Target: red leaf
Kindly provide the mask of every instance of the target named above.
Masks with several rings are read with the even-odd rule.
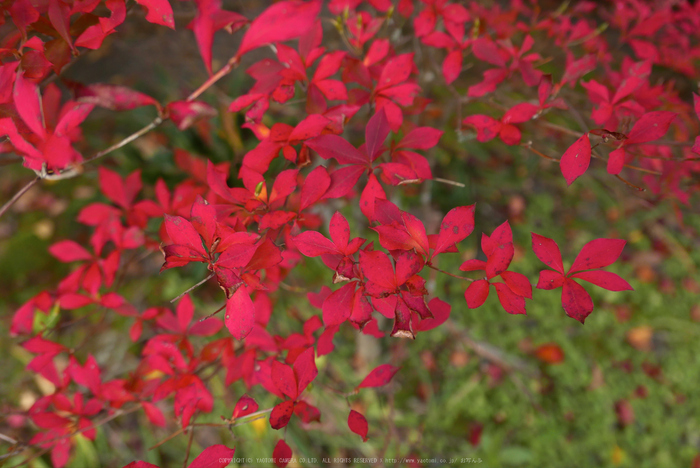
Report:
[[[270,423],[272,428],[278,430],[286,426],[291,418],[293,413],[294,405],[294,400],[288,400],[283,402],[276,405],[273,409],[270,416]]]
[[[179,216],[171,216],[166,213],[164,222],[169,238],[177,245],[184,245],[189,247],[204,257],[207,256],[206,252],[203,247],[201,238],[190,222]]]
[[[465,293],[465,300],[469,308],[472,309],[480,307],[485,302],[488,297],[490,284],[488,281],[482,279],[472,282],[466,290]]]
[[[446,84],[450,84],[456,80],[461,72],[463,57],[462,50],[457,49],[450,52],[446,57],[443,62],[442,66],[442,70],[443,74]]]
[[[330,223],[329,230],[331,238],[338,249],[339,250],[344,253],[346,251],[350,237],[350,231],[349,224],[345,217],[340,212],[336,211],[332,217]]]
[[[355,186],[360,177],[366,170],[363,166],[353,164],[353,165],[342,167],[330,174],[331,180],[331,184],[328,190],[322,198],[325,199],[338,198],[347,195]]]
[[[558,288],[563,286],[566,277],[560,273],[552,270],[544,270],[540,272],[538,283],[536,286],[537,289],[550,290]]]
[[[49,247],[49,252],[60,261],[65,263],[70,262],[84,260],[92,260],[92,255],[79,244],[70,240],[64,240],[56,243]]]
[[[341,253],[334,243],[316,231],[306,231],[293,238],[295,245],[301,253],[308,257],[314,257],[326,254],[336,254]]]
[[[136,2],[144,7],[147,11],[146,20],[151,23],[165,26],[175,30],[175,27],[172,8],[168,0],[136,0]]]
[[[434,257],[443,252],[456,243],[461,241],[471,234],[474,228],[474,213],[475,205],[457,207],[449,211],[441,223],[440,231],[438,237],[432,257]]]
[[[371,161],[374,161],[381,153],[383,146],[383,144],[390,131],[389,124],[386,115],[385,110],[381,109],[370,118],[365,131],[365,138],[366,142],[365,147],[367,154]]]
[[[317,137],[307,141],[306,145],[318,153],[322,158],[326,159],[335,158],[341,164],[349,164],[368,165],[370,161],[367,156],[358,150],[346,140],[338,135],[326,134]]]
[[[241,340],[245,338],[251,331],[255,322],[255,309],[253,303],[244,287],[240,287],[227,301],[226,306],[226,311],[225,322],[228,329],[236,339]]]
[[[331,180],[324,166],[318,166],[306,178],[301,190],[299,211],[302,211],[316,202],[325,194],[331,183]]]
[[[144,411],[150,423],[159,427],[166,427],[166,421],[164,415],[158,407],[151,403],[145,401],[141,403],[144,409]]]
[[[591,157],[591,148],[588,133],[586,133],[567,149],[560,161],[561,171],[569,186],[575,180],[586,172],[589,166]]]
[[[563,285],[562,298],[562,304],[567,315],[583,323],[588,315],[592,312],[594,306],[590,296],[583,287],[574,281],[568,278],[566,278]]]
[[[568,273],[572,273],[584,270],[596,269],[605,267],[615,262],[621,254],[626,242],[620,239],[609,239],[603,238],[601,239],[596,239],[587,243],[581,250],[570,269]]]
[[[451,311],[451,307],[448,303],[443,301],[438,298],[433,298],[428,305],[429,309],[434,317],[422,319],[415,327],[415,331],[427,331],[435,328],[441,325],[449,318]]]
[[[354,410],[351,410],[348,417],[348,425],[351,431],[361,436],[364,442],[368,440],[367,436],[368,430],[368,423],[365,417],[360,413]]]
[[[293,365],[293,368],[297,383],[297,396],[301,394],[316,377],[319,374],[315,362],[315,355],[313,347],[309,347],[297,357]]]
[[[514,125],[510,124],[503,124],[499,130],[499,137],[505,144],[513,146],[519,144],[521,140],[522,135],[520,129]]]
[[[394,312],[394,325],[390,334],[393,337],[415,339],[415,335],[412,330],[412,319],[410,310],[402,299],[396,300],[396,306]]]
[[[505,124],[512,123],[520,123],[525,122],[531,119],[538,111],[538,107],[533,104],[527,103],[521,103],[514,106],[507,111],[501,119],[501,122]]]
[[[356,388],[362,388],[379,387],[388,384],[395,374],[399,371],[400,367],[395,367],[389,364],[385,364],[377,367],[370,372]]]
[[[269,7],[252,22],[241,43],[237,56],[239,57],[252,50],[267,44],[289,40],[301,36],[313,27],[321,7],[321,2],[315,1],[308,2],[296,1],[283,1]]]
[[[607,166],[607,172],[614,175],[619,174],[624,166],[625,163],[626,151],[624,146],[623,146],[610,152],[608,157]]]
[[[444,132],[434,128],[428,127],[419,127],[412,130],[401,140],[396,148],[428,149],[436,146],[439,140]]]
[[[547,265],[562,274],[564,274],[563,264],[561,254],[558,245],[553,240],[531,232],[533,251],[540,260]]]
[[[489,37],[481,37],[474,41],[472,48],[472,53],[479,59],[499,67],[505,67],[506,63],[500,53],[497,45]]]
[[[482,142],[488,142],[497,136],[502,125],[500,121],[489,116],[478,114],[480,115],[471,115],[462,120],[462,124],[472,126],[477,129],[477,141]]]
[[[356,282],[350,282],[334,292],[324,301],[322,309],[323,315],[323,322],[326,327],[340,324],[347,320],[352,315],[353,299],[355,292]]]
[[[399,286],[395,282],[395,274],[391,262],[385,253],[378,251],[367,251],[361,250],[359,257],[359,262],[363,275],[370,281],[369,285],[374,284],[382,290],[388,292],[393,291]]]
[[[91,85],[79,87],[76,91],[76,97],[79,102],[88,103],[112,110],[120,111],[129,110],[148,105],[153,105],[159,108],[159,104],[154,98],[124,86],[97,83]]]
[[[626,400],[617,400],[614,405],[615,412],[617,416],[618,422],[620,426],[624,427],[634,423],[635,419],[635,415],[634,410],[631,404]]]
[[[170,118],[176,125],[179,130],[184,130],[188,128],[198,120],[204,118],[209,118],[217,115],[217,111],[208,104],[200,101],[177,101],[167,104],[166,111]]]
[[[142,187],[141,176],[141,171],[137,170],[124,179],[117,173],[103,167],[98,167],[100,187],[105,196],[115,203],[123,208],[128,209],[132,204],[136,196]]]
[[[672,112],[664,111],[657,111],[644,114],[636,123],[628,135],[628,139],[625,141],[625,145],[644,143],[659,139],[665,135],[676,114]]]
[[[370,222],[374,220],[375,203],[377,199],[381,199],[386,200],[386,194],[374,173],[370,173],[367,184],[364,188],[360,197],[360,211],[366,216]]]
[[[277,361],[273,361],[271,365],[271,377],[272,381],[282,394],[295,401],[298,396],[296,378],[293,369],[289,366]]]
[[[560,346],[555,343],[549,343],[538,346],[535,350],[535,356],[542,361],[548,364],[558,364],[564,361],[564,353]]]
[[[17,73],[16,76],[13,91],[13,96],[15,107],[20,116],[26,125],[38,136],[43,140],[47,137],[42,115],[41,97],[39,92],[39,88],[37,84],[25,78],[23,73]]]
[[[218,444],[207,448],[189,464],[188,468],[223,468],[227,466],[231,463],[235,450],[224,445]]]
[[[396,56],[388,61],[382,71],[377,83],[377,89],[385,89],[389,87],[400,83],[406,80],[409,76],[414,66],[413,57],[413,52]]]
[[[258,410],[259,407],[256,401],[252,398],[245,394],[240,397],[234,408],[231,419],[235,419],[237,418],[246,416],[253,413]]]
[[[526,309],[525,298],[515,294],[505,283],[493,283],[497,293],[499,301],[508,314],[526,314]]]
[[[50,21],[62,39],[74,50],[74,46],[72,45],[70,33],[69,34],[71,10],[69,5],[60,0],[48,0],[48,16]]]
[[[317,408],[311,405],[304,401],[299,401],[295,403],[294,414],[300,418],[304,423],[320,422],[321,413]]]
[[[303,141],[320,135],[330,121],[327,118],[317,114],[313,114],[308,116],[299,123],[290,134],[288,138],[289,142],[298,141]]]
[[[281,439],[277,443],[273,451],[273,458],[274,462],[277,467],[282,468],[286,467],[291,459],[293,453],[292,450],[285,441]]]
[[[211,75],[212,50],[213,38],[214,34],[217,30],[228,26],[231,31],[238,29],[248,20],[241,15],[228,11],[221,10],[221,0],[201,0],[196,2],[197,9],[198,13],[188,27],[192,29],[195,35],[199,50],[208,73]]]
[[[532,299],[532,286],[527,278],[523,275],[519,273],[508,271],[503,271],[500,275],[511,290],[516,294],[525,298]]]
[[[488,258],[485,269],[488,278],[490,279],[499,275],[507,269],[511,262],[514,254],[514,248],[512,243],[508,243],[506,244],[498,245],[492,250]]]
[[[614,273],[600,270],[594,271],[586,271],[573,274],[572,277],[578,278],[589,282],[607,290],[616,291],[633,290],[629,283],[618,275]]]
[[[273,267],[280,263],[282,260],[282,255],[280,250],[270,239],[266,239],[263,243],[258,246],[254,255],[250,262],[246,265],[245,269],[250,270],[261,270]]]
[[[423,257],[412,251],[406,251],[394,256],[395,258],[396,266],[395,281],[396,286],[400,286],[404,284],[412,277],[422,270],[424,263]]]

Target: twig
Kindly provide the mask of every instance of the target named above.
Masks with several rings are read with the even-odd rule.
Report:
[[[446,184],[456,186],[462,188],[464,188],[466,185],[462,183],[445,179],[436,177],[436,178],[431,179],[436,182],[440,182]]]
[[[238,419],[232,421],[230,420],[226,420],[222,423],[193,423],[185,427],[183,427],[148,449],[149,451],[157,448],[172,439],[181,434],[186,430],[195,427],[200,427],[204,426],[209,427],[234,427],[252,422],[262,418],[273,410],[273,408],[263,410],[249,414],[242,418],[242,421],[236,422]]]
[[[212,313],[205,317],[199,320],[201,322],[212,317],[225,308],[227,304],[225,304]]]
[[[448,272],[443,270],[436,267],[431,264],[427,264],[425,265],[432,269],[455,278],[468,281],[471,282],[475,281],[474,279],[457,275]]]
[[[159,115],[149,124],[117,143],[97,153],[91,157],[81,162],[80,165],[92,162],[122,147],[144,135],[159,126],[164,121]]]
[[[554,161],[559,162],[559,160],[553,157],[546,155],[543,153],[535,149],[531,146],[532,142],[530,141],[522,145],[523,146],[529,149],[536,154],[541,157],[550,160]]]
[[[190,452],[193,440],[194,434],[194,430],[191,426],[190,429],[190,433],[186,451],[185,458],[183,464],[183,468],[187,468]]]
[[[543,126],[575,137],[580,138],[584,133],[569,129],[565,127],[558,125],[545,121],[539,121],[539,124]]]
[[[301,287],[289,285],[284,282],[280,282],[279,285],[284,290],[296,293],[302,294],[306,294],[309,290]]]
[[[23,195],[29,190],[38,182],[42,179],[40,177],[36,177],[36,178],[32,180],[19,191],[7,202],[0,209],[0,217]]]
[[[210,275],[205,278],[189,288],[176,297],[169,302],[173,303],[194,289],[205,283],[215,275],[216,274],[212,273]]]
[[[7,442],[11,444],[17,444],[18,442],[18,441],[7,435],[0,433],[0,439],[4,440]]]
[[[208,79],[199,87],[195,91],[190,94],[186,100],[189,102],[194,100],[198,97],[214,84],[220,79],[235,69],[239,62],[239,56],[234,56],[228,61],[224,67],[223,67]]]

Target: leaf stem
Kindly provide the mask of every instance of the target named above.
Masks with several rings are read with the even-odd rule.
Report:
[[[446,179],[434,177],[432,180],[446,184],[455,186],[463,188],[467,185],[464,184],[459,182],[453,181]]]
[[[216,83],[216,82],[229,73],[237,66],[239,62],[239,56],[234,56],[227,62],[225,66],[215,73],[187,97],[186,101],[190,102],[194,100]]]
[[[150,123],[141,129],[133,133],[119,142],[97,153],[79,164],[82,165],[89,163],[103,157],[112,152],[122,147],[144,135],[159,126],[164,121],[159,115]]]
[[[194,289],[200,286],[206,282],[210,279],[216,274],[212,273],[205,278],[189,288],[176,297],[169,302],[173,303]]]
[[[432,269],[455,278],[468,281],[471,282],[475,281],[474,279],[466,277],[453,274],[443,270],[436,267],[431,264],[427,264],[425,265]]]

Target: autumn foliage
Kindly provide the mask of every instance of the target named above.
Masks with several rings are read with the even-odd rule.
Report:
[[[222,426],[248,422],[263,415],[281,439],[268,453],[283,467],[295,451],[282,429],[292,424],[311,431],[324,415],[317,405],[319,391],[343,399],[389,385],[402,363],[388,354],[368,372],[346,376],[338,396],[319,383],[319,358],[335,359],[334,337],[346,329],[379,340],[421,339],[421,334],[446,325],[451,315],[473,313],[494,293],[505,314],[525,314],[535,298],[532,291],[561,289],[562,311],[582,324],[595,310],[591,290],[631,291],[629,282],[607,268],[625,257],[625,239],[593,238],[573,258],[561,254],[573,250],[545,224],[526,246],[513,241],[518,225],[498,216],[489,220],[489,233],[474,233],[480,204],[478,187],[430,224],[401,195],[425,184],[461,185],[438,168],[433,158],[446,133],[497,148],[516,147],[518,157],[552,160],[542,166],[565,187],[599,179],[628,191],[648,190],[656,203],[669,203],[682,218],[698,191],[698,173],[700,96],[678,89],[676,81],[652,79],[654,66],[696,81],[700,9],[689,2],[571,2],[557,11],[539,7],[537,2],[449,2],[445,0],[353,0],[268,2],[258,11],[229,11],[217,0],[194,0],[189,24],[174,21],[173,5],[166,0],[136,0],[143,12],[123,0],[34,2],[18,0],[1,4],[4,20],[0,72],[0,151],[20,159],[27,175],[15,193],[48,180],[69,185],[78,177],[95,176],[103,198],[81,208],[76,220],[91,231],[87,242],[67,238],[53,243],[48,252],[59,262],[70,264],[70,273],[18,307],[11,317],[10,334],[33,357],[26,370],[49,381],[54,389],[17,414],[14,427],[32,432],[7,453],[27,457],[46,455],[57,468],[68,465],[78,433],[91,440],[104,422],[131,413],[141,413],[149,424],[191,434],[197,418],[212,412],[221,384],[244,389]],[[190,29],[209,78],[187,95],[166,103],[124,85],[64,80],[64,71],[78,57],[101,48],[126,20]],[[215,86],[234,74],[246,74],[252,84],[240,95],[225,97],[226,112],[236,113],[251,145],[235,161],[217,162],[170,146],[181,179],[145,184],[141,169],[128,174],[107,163],[119,148],[172,122],[177,129],[211,138],[221,110],[212,104]],[[90,326],[89,313],[128,320],[128,330],[120,330],[139,364],[118,376],[106,371],[111,365],[65,343],[66,335],[40,318],[57,313],[73,326]],[[161,277],[180,271],[202,271],[201,281],[175,302],[145,304],[123,294],[124,281],[140,281],[127,273],[127,258],[153,253],[162,257]],[[113,146],[92,147],[81,130],[99,108],[119,113],[143,107],[152,109],[152,123]],[[325,269],[326,285],[308,285],[306,313],[294,315],[277,303],[292,291],[287,281],[314,262]],[[208,447],[187,466],[227,466],[236,445],[232,439]],[[373,426],[357,407],[347,407],[346,433],[364,441],[373,438]],[[229,33],[237,45],[217,70],[212,53],[213,38]],[[192,299],[212,284],[218,284],[218,311],[197,310]],[[460,297],[444,295],[427,280],[435,272],[460,283]],[[449,100],[458,108],[446,127],[434,128],[428,115]],[[554,364],[565,358],[555,343],[533,352],[542,362]],[[537,279],[517,271],[516,257],[545,264]],[[597,25],[601,17],[612,28],[623,55]],[[464,256],[467,238],[480,235],[480,251]],[[459,270],[446,271],[444,258],[460,258]],[[128,468],[156,466],[135,460]],[[11,217],[12,199],[1,211]],[[275,402],[259,410],[259,401]]]

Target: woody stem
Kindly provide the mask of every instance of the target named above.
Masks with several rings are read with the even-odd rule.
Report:
[[[447,275],[455,278],[472,282],[474,281],[474,279],[466,277],[453,274],[436,267],[431,264],[427,264],[428,267],[432,269]]]

